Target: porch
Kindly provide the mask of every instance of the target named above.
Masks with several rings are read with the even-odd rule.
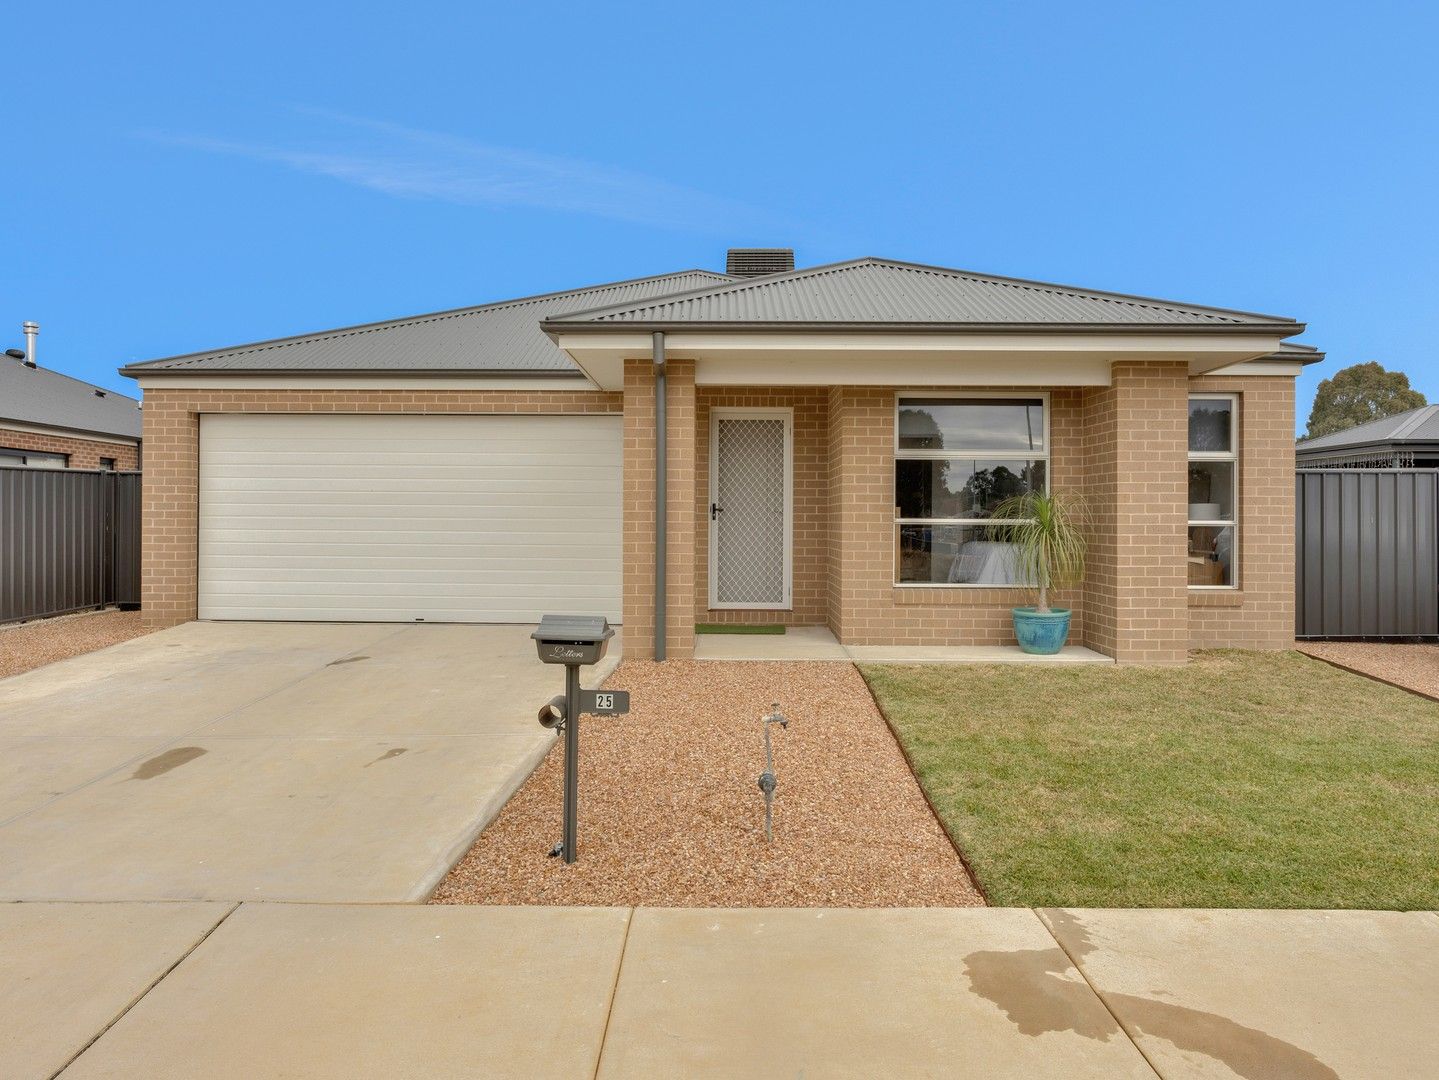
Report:
[[[790,626],[781,634],[711,633],[697,632],[695,638],[694,659],[704,661],[827,661],[898,664],[929,663],[1039,664],[1043,665],[1114,664],[1113,658],[1081,645],[1068,645],[1055,655],[1026,654],[1014,645],[845,645],[825,626]]]

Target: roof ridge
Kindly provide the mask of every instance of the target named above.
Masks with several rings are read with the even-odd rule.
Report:
[[[1416,408],[1410,417],[1402,422],[1391,432],[1390,437],[1395,439],[1404,438],[1430,419],[1439,409],[1439,405],[1430,404]]]
[[[725,281],[661,297],[656,297],[639,304],[622,304],[599,305],[593,308],[583,309],[555,317],[554,322],[570,320],[581,316],[596,315],[613,311],[636,310],[662,303],[678,302],[729,289],[738,291],[764,284],[771,284],[804,275],[869,261],[865,258],[795,269],[778,273],[737,279],[729,278]]]
[[[895,269],[913,273],[925,273],[965,279],[977,283],[1044,293],[1053,296],[1067,295],[1151,310],[1206,316],[1238,326],[1253,318],[1291,324],[1291,319],[1270,314],[1212,306],[1037,280],[1011,277],[958,268],[916,263],[874,256],[814,266],[756,278],[724,282],[631,304],[601,305],[555,317],[553,323],[591,321],[626,312],[637,314],[664,306],[712,295],[733,295],[786,282],[870,267]]]
[[[249,352],[261,352],[303,343],[326,341],[409,325],[421,325],[570,296],[580,293],[613,289],[694,274],[710,275],[727,282],[733,280],[716,271],[699,268],[691,268],[666,273],[649,275],[563,290],[559,290],[456,308],[266,339],[212,349],[200,350],[126,364],[120,371],[126,373],[156,365],[170,365],[170,369],[202,362],[213,357],[237,355]]]

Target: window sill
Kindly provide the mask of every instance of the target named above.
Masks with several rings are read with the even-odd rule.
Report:
[[[1028,590],[1002,586],[949,585],[923,586],[895,586],[891,590],[892,601],[897,605],[908,606],[965,606],[1014,607],[1033,603],[1032,593]]]
[[[1188,594],[1188,606],[1198,608],[1238,608],[1244,606],[1244,595],[1241,589],[1214,588],[1206,589],[1190,588]]]

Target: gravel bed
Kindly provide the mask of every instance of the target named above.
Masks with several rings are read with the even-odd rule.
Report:
[[[618,718],[585,717],[582,726],[578,863],[570,866],[546,856],[561,828],[562,749],[551,753],[438,888],[433,903],[688,906],[976,906],[984,903],[927,803],[857,670],[849,664],[625,661],[606,685],[632,692],[632,713]],[[788,729],[773,728],[777,777],[774,843],[763,836],[763,799],[756,782],[765,765],[760,717],[777,700],[790,720]]]
[[[141,612],[107,610],[101,612],[52,618],[0,628],[0,678],[18,674],[53,662],[100,649],[140,636],[147,632],[141,625]]]
[[[1302,641],[1295,646],[1303,653],[1397,685],[1426,696],[1439,698],[1439,645],[1384,642],[1320,642]]]

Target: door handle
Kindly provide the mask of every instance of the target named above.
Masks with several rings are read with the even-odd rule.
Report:
[[[710,516],[712,521],[717,520],[719,514],[723,512],[723,508],[719,506],[715,503],[711,503],[710,508]]]

